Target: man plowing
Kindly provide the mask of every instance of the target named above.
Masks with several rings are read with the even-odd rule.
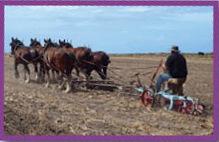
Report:
[[[167,82],[168,86],[166,90],[164,91],[169,91],[171,88],[173,92],[173,94],[177,94],[181,96],[183,96],[183,84],[185,83],[187,76],[188,73],[187,68],[187,64],[186,60],[182,54],[180,54],[179,47],[177,46],[172,46],[171,51],[171,55],[167,58],[166,62],[161,64],[162,69],[163,67],[164,73],[162,74],[160,74],[157,80],[156,87],[156,91],[159,92],[161,88],[161,85],[165,82]]]

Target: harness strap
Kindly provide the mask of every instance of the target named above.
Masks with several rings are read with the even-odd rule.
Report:
[[[15,51],[15,54],[19,57],[25,62],[29,64],[30,63],[32,62],[29,62],[29,61],[25,59],[21,56]]]
[[[32,63],[39,58],[41,58],[41,56],[39,56],[30,61],[29,61],[25,59],[16,52],[16,50],[14,50],[15,54],[19,57],[25,62],[29,64]],[[34,48],[33,50],[35,50]],[[17,48],[16,47],[16,49],[17,49]]]

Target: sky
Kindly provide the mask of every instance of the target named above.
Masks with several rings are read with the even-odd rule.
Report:
[[[5,52],[10,52],[10,47],[11,37],[16,37],[24,42],[27,47],[30,43],[30,38],[37,38],[44,45],[44,39],[50,38],[55,41],[66,39],[71,40],[74,47],[81,46],[89,46],[94,51],[104,51],[108,53],[144,53],[169,52],[172,45],[178,45],[181,52],[187,53],[208,52],[213,52],[213,6],[131,6],[5,6]]]

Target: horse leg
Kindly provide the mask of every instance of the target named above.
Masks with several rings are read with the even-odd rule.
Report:
[[[67,73],[66,73],[68,77],[66,83],[66,89],[65,93],[69,93],[71,90],[71,81],[72,79],[71,72],[67,71]]]
[[[107,67],[103,67],[103,72],[106,78],[107,78]]]
[[[34,67],[35,77],[36,82],[39,78],[38,69],[37,63],[34,63]]]
[[[29,64],[24,64],[24,70],[25,74],[24,78],[26,78],[26,73],[28,73],[28,76],[25,82],[25,83],[29,83],[30,81],[30,71],[28,65]]]
[[[88,68],[87,68],[85,72],[86,79],[88,80],[92,79],[91,76],[92,69]]]
[[[53,72],[53,80],[56,81],[58,77],[58,74],[59,72],[55,70]]]
[[[78,68],[76,66],[75,70],[76,68],[76,73],[79,78],[80,76],[80,72]]]
[[[57,80],[58,78],[59,80],[59,71],[56,71],[55,69],[54,73],[54,77],[53,75],[54,79],[55,83]]]
[[[48,88],[50,85],[50,78],[49,69],[47,67],[46,72],[47,75],[48,79],[47,77],[47,82],[45,87]]]
[[[19,73],[17,68],[18,64],[18,63],[15,58],[14,68],[15,70],[15,78],[19,78]]]
[[[43,62],[41,60],[40,65],[40,72],[39,76],[40,78],[40,82],[43,82],[45,78],[45,71]]]
[[[99,75],[101,78],[105,80],[106,79],[106,75],[104,75],[104,73],[100,70],[102,69],[97,68],[96,71]]]
[[[54,77],[56,81],[59,77],[59,71],[55,71],[54,73]]]
[[[61,83],[58,87],[60,90],[64,88],[63,87],[66,82],[66,81],[62,75]]]
[[[25,64],[24,66],[24,81],[26,81],[27,77],[26,76],[27,70],[26,72]]]
[[[66,91],[66,93],[70,91],[70,89],[68,88],[70,88],[68,84],[68,77],[66,80],[66,77],[63,77],[66,75],[64,71],[61,71],[61,74],[63,75],[61,75],[63,79],[62,78],[62,82],[58,87],[60,90],[63,89],[64,85],[67,84],[66,89],[65,93]]]
[[[69,76],[66,80],[66,88],[65,93],[69,93],[71,90],[71,77]]]
[[[52,71],[53,80],[55,83],[56,78],[55,80],[56,77],[55,76],[55,70],[53,68]]]

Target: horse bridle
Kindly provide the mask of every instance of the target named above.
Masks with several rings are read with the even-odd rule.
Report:
[[[15,53],[18,47],[19,47],[21,43],[17,43],[14,49],[14,51]]]

